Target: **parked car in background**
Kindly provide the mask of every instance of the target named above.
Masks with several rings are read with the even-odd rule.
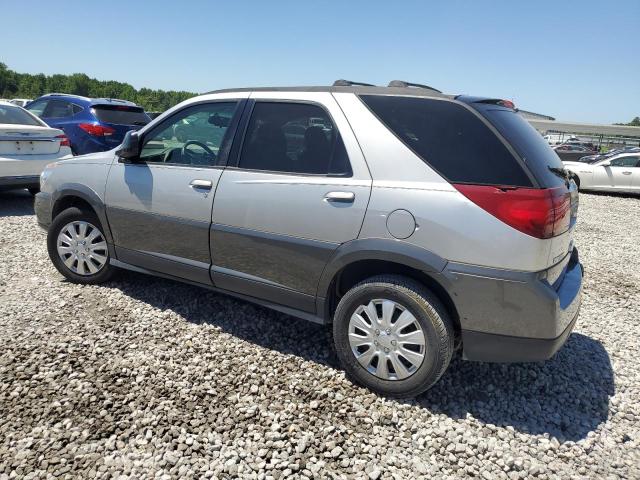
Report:
[[[232,295],[332,327],[337,355],[350,378],[380,393],[411,397],[431,387],[444,373],[457,347],[466,360],[505,362],[540,361],[549,358],[564,344],[576,321],[581,300],[582,268],[573,242],[579,196],[557,156],[529,123],[516,112],[510,100],[446,95],[432,89],[396,81],[389,87],[360,86],[341,80],[334,87],[241,89],[215,92],[185,101],[137,132],[129,132],[119,149],[73,158],[44,171],[35,206],[39,224],[48,229],[47,244],[52,263],[68,280],[86,285],[104,282],[119,268],[173,278]]]
[[[605,159],[610,158],[621,153],[635,153],[640,152],[640,147],[628,147],[624,148],[611,150],[605,153],[601,154],[590,155],[579,158],[577,161],[583,163],[595,163],[598,161]]]
[[[582,145],[577,145],[563,144],[552,148],[560,158],[561,160],[566,161],[576,161],[580,158],[584,156],[591,155],[595,154],[596,152]]]
[[[23,108],[9,102],[0,101],[0,189],[7,189],[28,188],[31,193],[37,193],[39,186],[39,176],[47,164],[54,161],[72,157],[68,139],[61,130],[49,127],[40,119]]]
[[[29,99],[12,99],[11,98],[10,103],[23,107],[33,100]]]
[[[640,193],[640,151],[633,153],[620,153],[597,160],[593,163],[577,162],[564,162],[565,168],[569,171],[580,190],[588,190],[633,193]]]
[[[123,100],[106,98],[88,98],[80,96],[54,93],[42,96],[28,104],[25,108],[45,121],[48,125],[63,130],[69,139],[73,153],[77,155],[109,150],[119,145],[128,131],[136,130],[145,125],[151,120],[142,108],[131,102]]]
[[[561,144],[567,141],[578,140],[577,137],[570,136],[569,134],[557,133],[550,133],[543,136],[544,139],[552,146]]]

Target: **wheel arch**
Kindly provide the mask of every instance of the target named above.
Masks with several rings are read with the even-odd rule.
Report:
[[[109,244],[113,243],[112,237],[106,214],[104,203],[98,194],[87,186],[80,184],[66,184],[57,189],[53,196],[52,202],[51,219],[53,220],[59,214],[66,209],[73,206],[90,210],[97,216],[101,223],[104,233]]]
[[[443,304],[452,319],[457,336],[460,331],[460,322],[458,312],[452,297],[450,283],[442,273],[447,263],[443,258],[425,249],[401,241],[382,239],[367,239],[350,242],[340,247],[334,255],[322,274],[318,291],[319,304],[318,312],[327,323],[331,323],[333,314],[339,300],[350,287],[367,278],[382,274],[397,274],[414,279],[433,292]]]

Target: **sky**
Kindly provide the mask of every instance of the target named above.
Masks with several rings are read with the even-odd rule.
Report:
[[[553,116],[560,120],[596,123],[627,122],[640,114],[640,0],[526,1],[345,1],[199,1],[177,0],[133,1],[111,0],[107,2],[30,0],[2,4],[0,20],[0,61],[15,71],[27,73],[84,73],[101,80],[118,80],[140,87],[204,92],[222,88],[261,86],[328,85],[340,77],[384,86],[393,78],[431,85],[448,93],[513,99],[519,108]]]

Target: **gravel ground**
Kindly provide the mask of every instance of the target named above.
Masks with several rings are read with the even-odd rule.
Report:
[[[541,364],[495,365],[454,361],[437,386],[414,401],[399,402],[381,398],[348,382],[330,352],[326,329],[198,288],[126,272],[107,285],[83,287],[64,282],[47,259],[43,232],[37,226],[28,195],[0,194],[0,478],[35,478],[381,478],[640,478],[640,271],[640,199],[582,194],[577,242],[586,270],[583,310],[576,328],[565,347],[550,361]]]

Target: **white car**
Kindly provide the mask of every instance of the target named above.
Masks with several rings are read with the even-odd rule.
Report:
[[[46,123],[23,108],[6,101],[0,101],[0,190],[23,188],[28,188],[31,193],[37,192],[39,188],[39,176],[48,163],[72,157],[69,141],[62,130],[49,127]]]
[[[613,192],[640,193],[640,152],[633,153],[622,153],[609,158],[597,160],[593,163],[575,162],[564,162],[565,168],[570,171],[580,190],[609,191]]]
[[[17,99],[11,99],[10,102],[11,103],[18,106],[23,107],[27,104],[33,100],[29,99],[21,99],[15,98]]]

